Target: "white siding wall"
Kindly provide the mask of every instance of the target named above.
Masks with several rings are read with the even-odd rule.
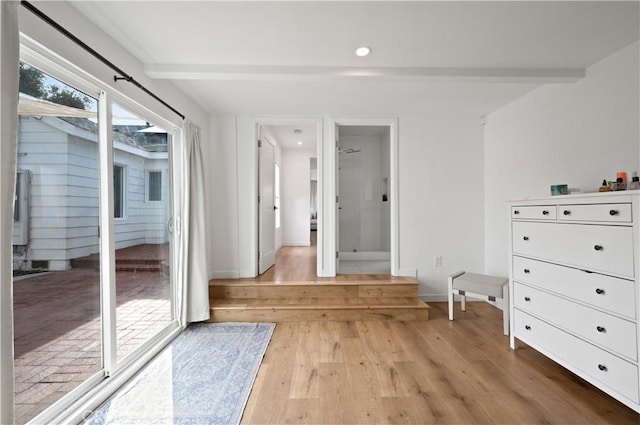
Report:
[[[23,261],[49,261],[50,270],[62,270],[70,268],[70,260],[98,252],[99,192],[98,168],[99,164],[96,136],[57,119],[24,117],[20,121],[18,169],[31,171],[29,242],[26,251],[15,256],[17,266]],[[115,149],[114,163],[126,166],[126,185],[125,218],[116,220],[116,249],[147,243],[151,244],[166,243],[168,239],[166,224],[168,217],[168,159],[146,159],[136,154]],[[147,202],[145,187],[147,183],[146,170],[162,171],[163,202]]]
[[[21,118],[19,132],[19,150],[18,168],[31,171],[29,243],[24,256],[17,256],[17,260],[48,260],[50,268],[56,270],[69,268],[68,260],[74,256],[82,256],[97,251],[97,226],[98,222],[97,195],[96,148],[93,155],[89,149],[77,148],[78,139],[74,138],[70,141],[70,135],[45,123],[49,119]]]
[[[146,192],[145,188],[147,183],[146,169],[147,163],[153,164],[152,171],[167,170],[167,160],[146,160],[142,157],[128,152],[117,150],[114,153],[114,164],[125,166],[125,184],[127,188],[125,192],[125,209],[124,218],[115,219],[115,247],[118,249],[146,243],[163,243],[167,241],[166,227],[167,207],[165,202],[147,202],[146,197]],[[165,163],[161,167],[160,162]],[[166,196],[163,190],[163,195]]]

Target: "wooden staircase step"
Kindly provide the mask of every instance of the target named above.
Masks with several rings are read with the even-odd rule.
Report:
[[[366,281],[357,283],[319,282],[313,285],[306,282],[292,282],[280,283],[274,282],[258,283],[211,284],[209,289],[210,299],[245,299],[268,298],[325,298],[348,297],[362,298],[377,297],[416,297],[418,292],[418,283],[383,283],[375,281]]]
[[[311,281],[259,281],[247,279],[225,280],[211,280],[209,288],[211,311],[211,322],[251,322],[322,321],[388,320],[397,321],[428,320],[429,307],[418,298],[418,282],[415,278],[384,275],[345,275],[334,278],[321,278]]]
[[[337,298],[297,298],[271,299],[267,298],[255,299],[216,299],[212,301],[210,322],[253,322],[320,321],[324,320],[339,321],[370,320],[391,320],[395,321],[428,320],[429,306],[416,297],[369,297],[359,298],[345,297]]]

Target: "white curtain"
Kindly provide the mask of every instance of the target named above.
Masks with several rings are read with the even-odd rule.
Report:
[[[210,319],[210,310],[208,289],[207,246],[206,240],[207,234],[205,213],[204,164],[201,147],[201,129],[193,122],[185,120],[183,131],[185,142],[185,152],[183,176],[183,216],[181,246],[181,263],[184,268],[182,272],[184,285],[183,290],[183,295],[186,302],[186,311],[183,311],[181,319],[183,323],[202,321]],[[181,305],[185,305],[184,300]]]
[[[18,11],[19,1],[0,1],[0,170],[0,240],[0,424],[13,423],[13,359],[12,252],[13,211],[17,154],[18,91],[19,73],[19,44]]]

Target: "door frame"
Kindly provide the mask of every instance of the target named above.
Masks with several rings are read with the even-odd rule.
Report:
[[[322,162],[326,199],[336,199],[337,190],[336,137],[336,129],[340,126],[388,126],[390,131],[390,165],[389,188],[390,216],[391,226],[390,230],[391,246],[391,275],[396,276],[404,275],[400,269],[399,254],[399,210],[398,197],[399,187],[398,122],[398,118],[332,117],[325,124],[325,138],[322,151],[324,161],[319,161],[319,169]],[[337,240],[336,239],[338,222],[337,209],[334,202],[327,202],[326,205],[322,204],[323,215],[328,217],[326,233],[334,236],[324,248],[322,257],[333,259],[326,269],[332,276],[336,275]],[[320,258],[320,246],[318,246],[318,255]]]
[[[259,176],[258,165],[259,156],[257,140],[260,126],[267,125],[273,126],[282,125],[314,125],[316,129],[318,168],[318,205],[323,205],[323,184],[321,152],[323,137],[323,118],[319,116],[256,116],[244,117],[238,116],[237,121],[237,153],[238,225],[238,238],[239,242],[238,263],[238,273],[240,278],[252,278],[258,276],[259,230],[258,226],[259,214],[258,194],[259,186],[258,180]],[[323,223],[327,218],[319,214],[317,227],[318,241],[318,253],[316,267],[317,276],[325,276],[323,270],[324,262],[321,254],[326,232]]]

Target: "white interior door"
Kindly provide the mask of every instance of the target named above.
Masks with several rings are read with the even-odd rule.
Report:
[[[275,174],[275,150],[273,145],[267,140],[262,140],[258,142],[259,156],[259,233],[258,266],[259,274],[263,273],[275,264],[275,200],[274,196]]]

